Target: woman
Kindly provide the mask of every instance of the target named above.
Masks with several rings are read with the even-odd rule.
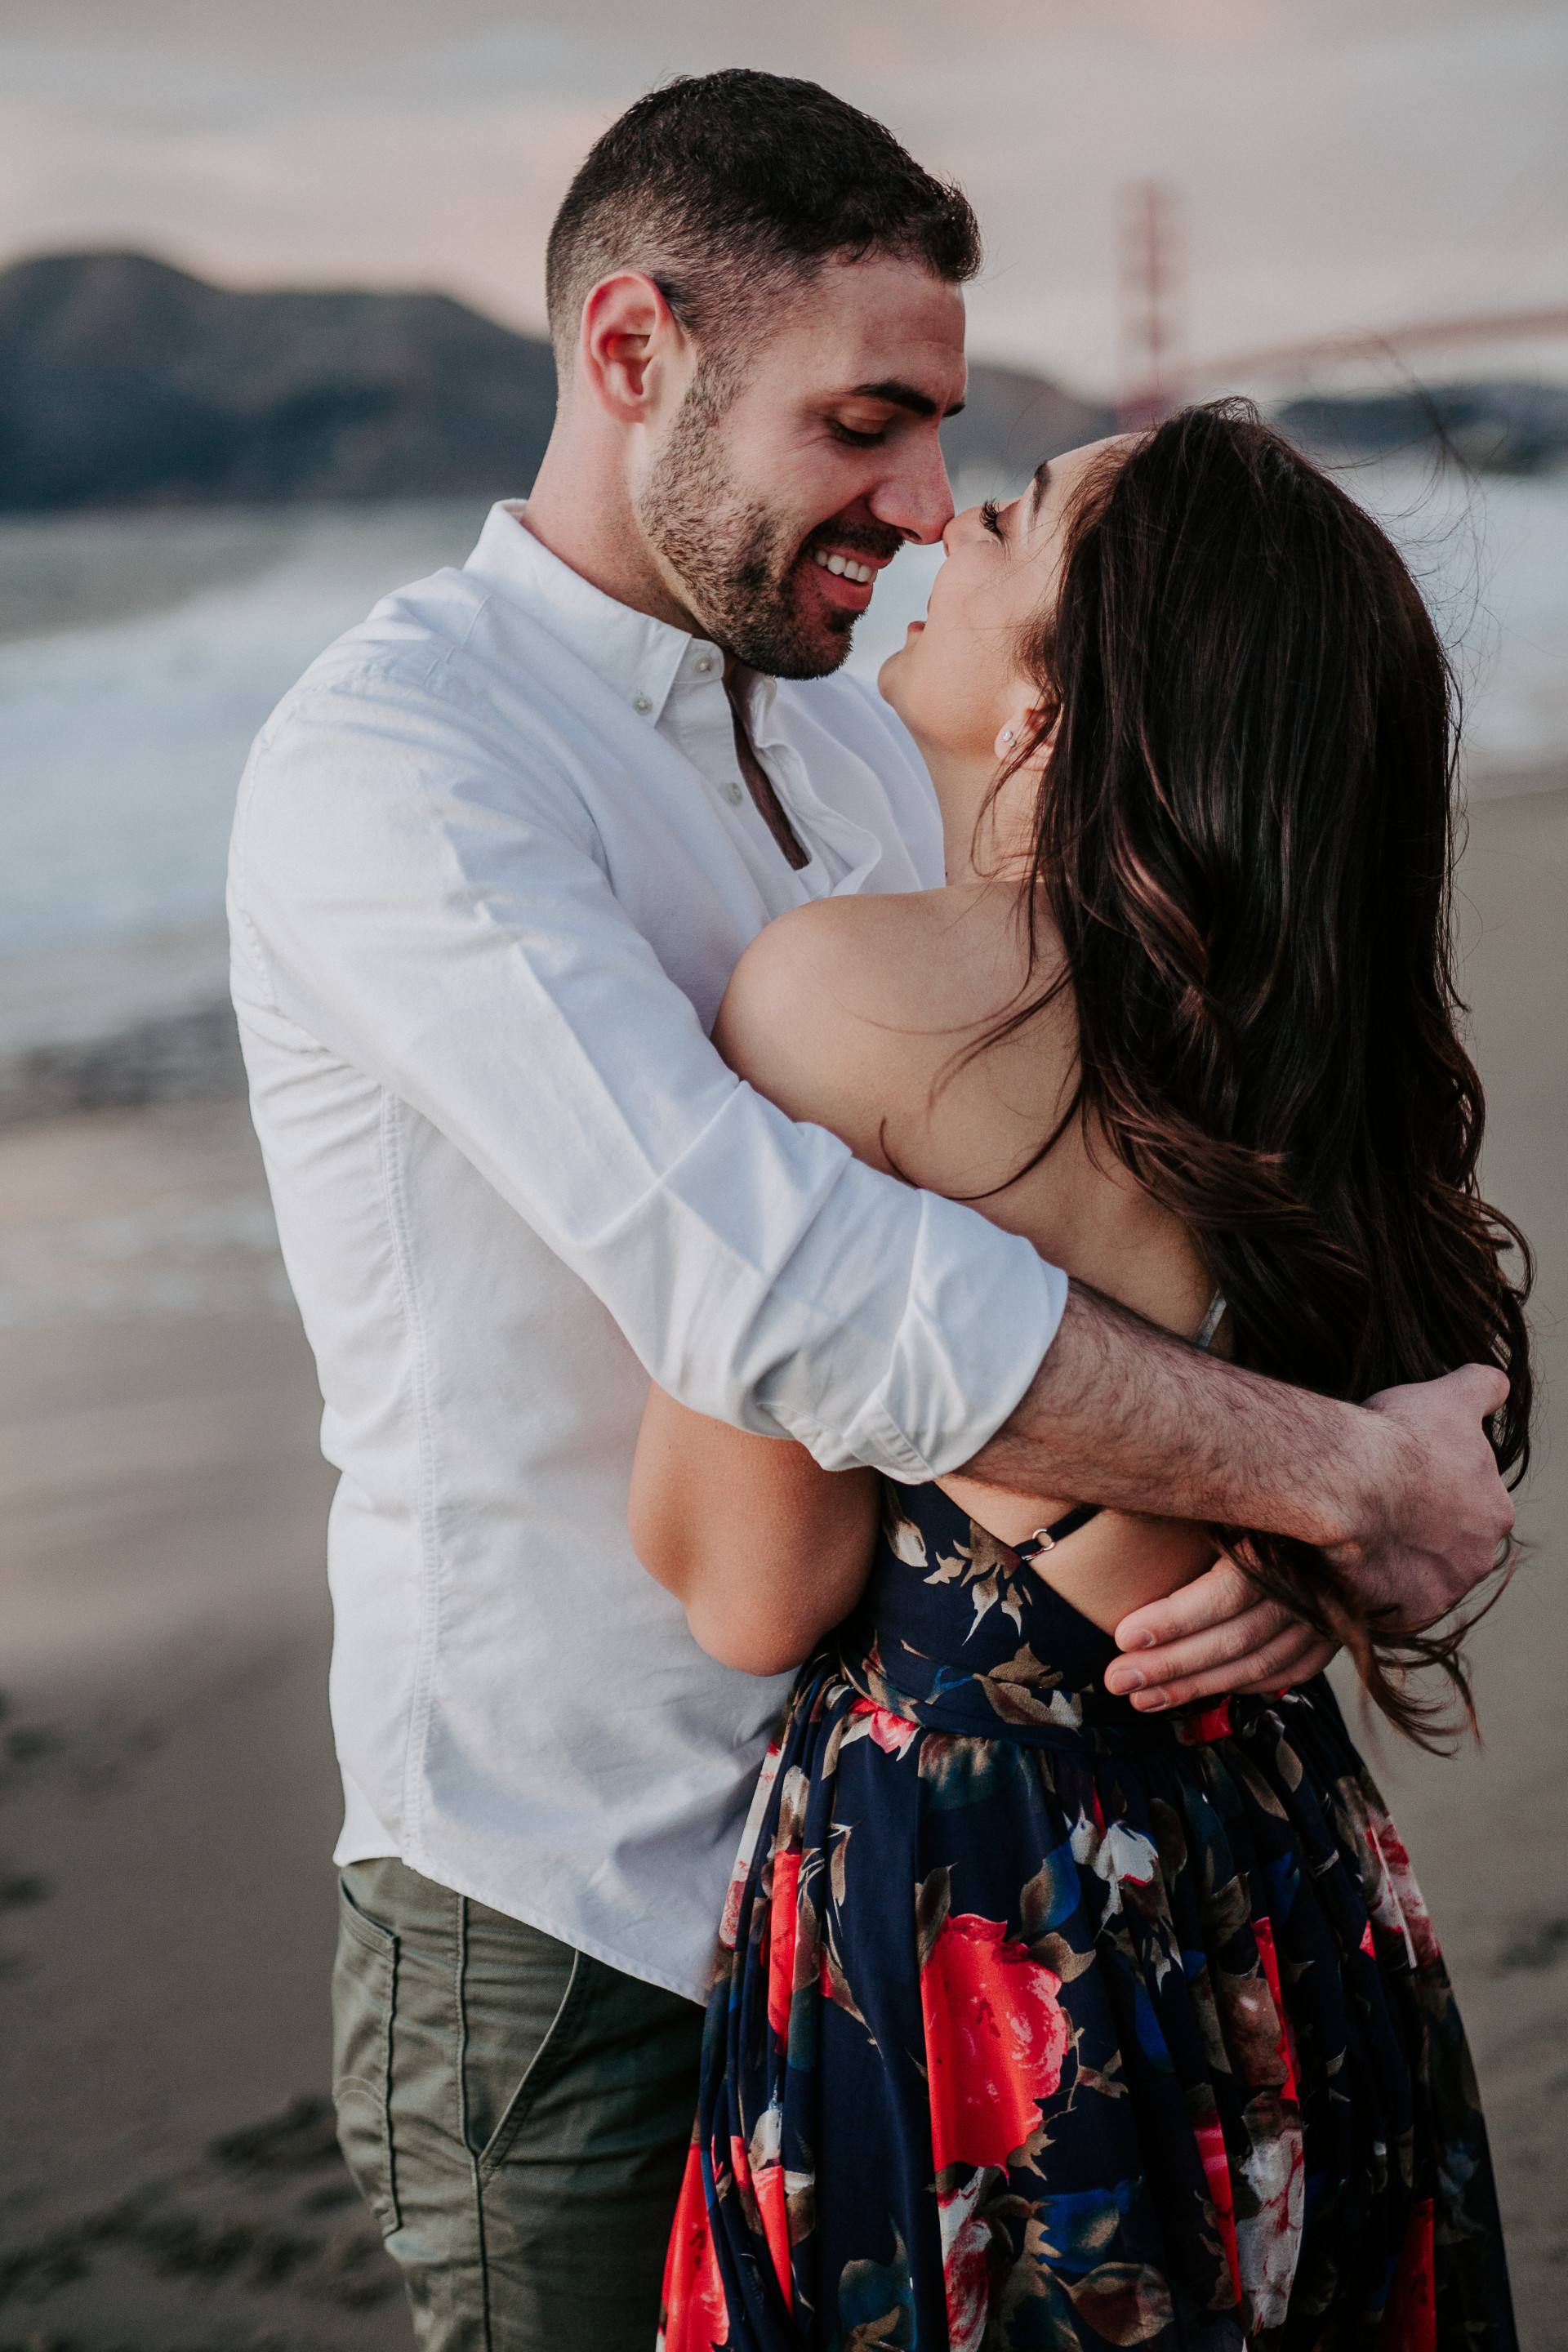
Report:
[[[696,2137],[667,2274],[666,2349],[800,2347],[1438,2347],[1503,2352],[1515,2342],[1486,2139],[1458,2017],[1404,1851],[1323,1682],[1165,1715],[1160,1691],[1107,1694],[1116,1622],[1240,1545],[1261,1583],[1350,1643],[1368,1693],[1403,1729],[1430,1734],[1406,1669],[1435,1662],[1468,1703],[1455,1634],[1401,1639],[1367,1619],[1321,1557],[1261,1533],[1136,1518],[951,1478],[900,1490],[705,1421],[653,1392],[633,1479],[633,1538],[714,1655],[757,1673],[805,1660],[763,1773],[721,1932]],[[1476,1196],[1481,1090],[1458,1038],[1448,945],[1453,750],[1446,664],[1409,574],[1373,523],[1250,413],[1226,406],[1056,460],[1016,504],[956,519],[928,610],[880,680],[926,755],[943,807],[951,879],[940,893],[812,904],[769,928],[739,964],[715,1035],[734,1067],[793,1115],[833,1128],[861,1159],[977,1206],[1131,1309],[1257,1368],[1349,1398],[1487,1358],[1510,1375],[1493,1440],[1506,1466],[1523,1463],[1531,1391],[1521,1297],[1500,1265],[1517,1232]]]

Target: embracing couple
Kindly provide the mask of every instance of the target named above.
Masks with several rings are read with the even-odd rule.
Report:
[[[561,409],[531,501],[496,506],[468,563],[394,595],[317,662],[258,738],[238,804],[231,877],[235,996],[286,1257],[319,1364],[331,1461],[332,1710],[346,1798],[334,2024],[341,2141],[405,2278],[424,2352],[650,2352],[668,2348],[1393,2347],[1509,2352],[1515,2341],[1485,2136],[1458,2019],[1407,1862],[1321,1674],[1339,1645],[1394,1723],[1422,1734],[1421,1664],[1464,1696],[1460,1607],[1505,1550],[1531,1395],[1511,1227],[1477,1196],[1481,1091],[1458,1039],[1448,936],[1454,752],[1445,660],[1413,583],[1374,524],[1248,412],[1222,406],[1051,459],[1015,500],[954,516],[937,429],[964,398],[963,292],[980,257],[972,212],[872,121],[811,85],[733,71],[655,91],[598,141],[555,221],[548,277]],[[855,622],[900,544],[942,539],[947,561],[879,697],[840,674]]]

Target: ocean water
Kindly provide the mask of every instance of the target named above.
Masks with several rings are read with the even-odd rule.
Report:
[[[393,587],[463,559],[484,517],[482,504],[416,506],[149,518],[124,516],[0,525],[0,617],[15,633],[0,647],[0,947],[11,953],[187,929],[221,919],[227,838],[237,788],[252,738],[279,698],[319,652]],[[88,608],[78,625],[57,625],[73,601]],[[29,579],[39,582],[38,613],[26,593]]]
[[[0,955],[146,937],[208,923],[221,917],[225,855],[236,789],[253,733],[311,658],[391,588],[465,557],[484,516],[482,501],[422,505],[0,523]],[[1468,485],[1385,466],[1348,476],[1352,492],[1384,516],[1409,552],[1465,679],[1472,789],[1481,793],[1568,762],[1568,476]],[[910,548],[889,568],[858,631],[851,667],[870,679],[924,606],[942,551]]]

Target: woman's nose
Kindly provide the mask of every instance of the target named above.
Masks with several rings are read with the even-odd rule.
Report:
[[[942,544],[945,551],[950,555],[964,537],[971,534],[978,509],[972,508],[953,515],[942,532]]]

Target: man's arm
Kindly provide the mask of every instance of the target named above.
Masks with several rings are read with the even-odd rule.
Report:
[[[1089,1498],[1119,1507],[1268,1529],[1321,1545],[1374,1603],[1391,1606],[1403,1628],[1430,1623],[1458,1603],[1490,1572],[1515,1517],[1481,1423],[1506,1399],[1507,1379],[1492,1366],[1468,1366],[1435,1382],[1389,1391],[1360,1408],[1302,1391],[1225,1363],[1163,1333],[1104,1297],[1074,1284],[1058,1336],[1023,1400],[965,1471],[1014,1490]],[[1109,1669],[1107,1684],[1147,1710],[1227,1690],[1273,1688],[1316,1672],[1332,1651],[1253,1587],[1228,1559],[1179,1592],[1131,1614],[1117,1631],[1127,1661]]]

